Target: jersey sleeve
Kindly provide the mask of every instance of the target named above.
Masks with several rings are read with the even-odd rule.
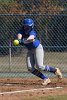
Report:
[[[30,34],[30,35],[34,35],[36,38],[36,32],[35,31],[31,31]]]

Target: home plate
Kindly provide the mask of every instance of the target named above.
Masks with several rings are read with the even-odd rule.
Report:
[[[35,89],[23,90],[16,91],[6,92],[0,92],[0,95],[7,94],[11,94],[22,93],[31,92],[40,91],[49,90],[58,89],[62,89],[64,87],[55,87],[53,88],[41,88]]]

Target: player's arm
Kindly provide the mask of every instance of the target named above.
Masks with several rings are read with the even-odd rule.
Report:
[[[33,31],[31,31],[29,37],[26,39],[24,41],[25,44],[30,43],[34,41],[35,41],[36,35],[37,34]]]
[[[27,38],[23,38],[22,40],[22,34],[19,33],[17,36],[18,39],[21,44],[23,42],[25,44],[32,42],[34,39],[34,35],[31,35]]]
[[[30,35],[27,39],[28,40],[34,40],[35,36],[34,35]]]
[[[35,36],[34,35],[30,35],[28,38],[23,40],[23,41],[25,44],[33,42],[35,40]]]

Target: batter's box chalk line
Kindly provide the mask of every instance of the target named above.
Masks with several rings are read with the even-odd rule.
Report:
[[[8,94],[12,94],[21,93],[32,92],[44,90],[49,90],[58,89],[62,89],[64,87],[55,87],[53,88],[41,88],[35,89],[23,90],[16,91],[6,92],[0,92],[0,95]]]

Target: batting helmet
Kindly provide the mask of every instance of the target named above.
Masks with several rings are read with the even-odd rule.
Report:
[[[31,26],[33,28],[34,27],[34,23],[32,19],[31,18],[27,18],[22,21],[23,26]]]

